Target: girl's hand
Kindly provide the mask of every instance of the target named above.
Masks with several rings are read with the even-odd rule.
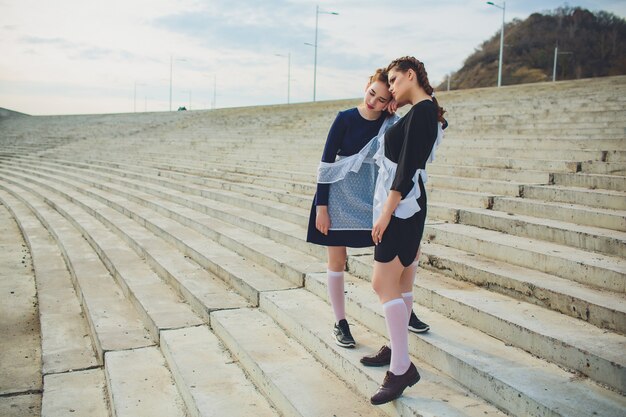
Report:
[[[376,245],[382,241],[382,237],[388,226],[391,218],[391,216],[386,215],[382,214],[375,223],[372,229],[372,238],[375,245]]]
[[[387,111],[391,114],[394,115],[398,108],[398,104],[397,101],[393,98],[392,98],[387,107]]]
[[[328,235],[328,231],[330,227],[330,219],[328,213],[327,206],[317,206],[316,211],[316,227],[323,235]]]

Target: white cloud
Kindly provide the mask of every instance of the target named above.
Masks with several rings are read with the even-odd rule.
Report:
[[[192,91],[192,108],[209,107],[213,96],[213,79],[217,76],[217,106],[232,106],[281,103],[286,101],[286,59],[274,55],[291,53],[291,102],[311,101],[313,85],[313,49],[303,43],[314,42],[316,2],[301,0],[269,0],[262,3],[244,0],[133,0],[129,1],[61,0],[46,2],[35,0],[0,0],[0,49],[4,52],[0,65],[0,106],[34,114],[112,112],[133,111],[135,83],[139,110],[167,110],[169,101],[170,54],[175,58],[173,69],[173,107],[187,103]],[[468,54],[500,28],[500,11],[479,1],[396,0],[392,2],[346,0],[342,1],[319,1],[321,9],[339,12],[338,16],[319,14],[317,96],[319,100],[356,97],[362,94],[364,82],[374,68],[402,55],[415,55],[426,63],[432,84],[437,84],[450,71],[459,69]],[[507,2],[507,21],[528,16],[532,12],[560,6],[560,1]],[[603,8],[622,16],[626,13],[623,1],[604,0],[595,2],[583,1],[579,5],[592,9]]]

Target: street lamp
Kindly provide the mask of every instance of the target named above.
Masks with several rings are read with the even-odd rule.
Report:
[[[503,50],[504,42],[504,34],[505,16],[505,12],[506,2],[504,1],[502,2],[502,6],[498,5],[490,1],[486,4],[502,9],[502,24],[500,44],[499,60],[498,77],[498,87],[501,87],[502,71]]]
[[[169,111],[172,111],[172,82],[173,62],[174,62],[173,55],[170,55],[170,66],[169,93]],[[176,61],[186,61],[186,59],[181,58],[177,58]]]
[[[315,38],[315,44],[305,43],[305,45],[313,46],[315,50],[314,61],[314,80],[313,97],[313,101],[316,102],[316,76],[317,58],[318,36],[318,22],[319,14],[340,15],[336,12],[326,11],[319,11],[319,4],[316,7],[316,15]]]
[[[287,84],[287,104],[291,103],[290,102],[290,55],[291,57],[290,51],[287,55],[279,54],[275,54],[275,56],[282,57],[287,57],[288,59],[288,65]]]
[[[558,52],[558,42],[557,45],[555,47],[554,60],[553,73],[553,77],[552,81],[555,82],[556,80],[557,59],[557,58],[559,54],[572,54],[572,52]]]

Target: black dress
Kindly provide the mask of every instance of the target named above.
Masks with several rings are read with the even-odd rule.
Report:
[[[350,156],[357,153],[373,138],[378,135],[380,129],[386,118],[386,113],[381,114],[380,118],[371,121],[363,118],[356,107],[339,112],[329,132],[322,157],[322,162],[335,162],[337,156]],[[373,246],[370,230],[329,230],[328,235],[322,234],[315,226],[317,205],[328,205],[329,193],[329,184],[317,184],[317,191],[310,212],[306,242],[327,246],[366,247]]]
[[[391,189],[400,192],[403,200],[414,186],[413,177],[418,169],[424,169],[437,137],[438,131],[438,108],[431,100],[425,100],[415,104],[403,118],[385,132],[385,157],[398,165]],[[421,210],[405,220],[392,215],[389,225],[382,236],[382,240],[375,248],[375,260],[379,262],[391,262],[397,255],[404,268],[413,263],[422,238],[426,218],[427,206],[426,192],[420,176],[419,183],[421,194],[417,202]]]

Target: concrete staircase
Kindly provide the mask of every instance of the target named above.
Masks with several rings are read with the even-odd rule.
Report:
[[[316,171],[327,132],[337,111],[357,104],[352,100],[191,112],[42,117],[0,116],[0,193],[2,229],[10,231],[0,243],[11,255],[4,261],[10,270],[22,252],[26,272],[35,271],[17,303],[39,322],[20,324],[38,361],[25,360],[4,341],[0,385],[0,415],[84,416],[377,416],[623,416],[626,405],[626,76],[609,78],[460,91],[438,94],[451,125],[434,163],[428,167],[429,210],[420,268],[414,289],[417,315],[432,326],[430,333],[409,336],[410,353],[423,378],[396,401],[379,408],[367,401],[383,378],[385,369],[362,368],[358,359],[386,343],[384,317],[369,282],[373,260],[371,249],[350,250],[347,268],[347,310],[358,348],[349,350],[335,346],[330,335],[333,318],[326,294],[325,249],[304,242]]]

